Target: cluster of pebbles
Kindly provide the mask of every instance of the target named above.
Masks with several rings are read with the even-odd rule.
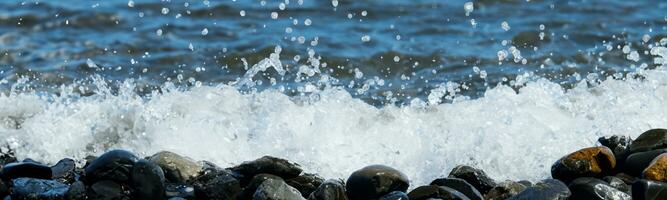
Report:
[[[456,199],[467,200],[534,199],[539,200],[580,199],[584,200],[607,199],[619,200],[632,199],[667,199],[667,129],[654,129],[644,132],[634,140],[625,136],[615,136],[599,138],[600,146],[585,148],[564,156],[553,164],[551,170],[552,178],[533,183],[529,181],[506,181],[498,182],[487,176],[482,170],[463,165],[455,167],[447,177],[437,178],[428,185],[410,187],[408,176],[396,169],[381,165],[371,165],[353,172],[347,180],[324,179],[315,174],[304,173],[299,165],[283,159],[267,156],[229,168],[222,168],[205,161],[198,162],[171,152],[164,151],[142,159],[130,152],[122,150],[113,150],[96,157],[89,157],[81,167],[73,159],[63,159],[51,167],[30,159],[18,163],[12,152],[1,153],[0,160],[3,164],[0,185],[0,195],[7,199],[70,199],[74,200],[93,199],[167,199],[171,200],[194,199],[313,200],[442,200]]]

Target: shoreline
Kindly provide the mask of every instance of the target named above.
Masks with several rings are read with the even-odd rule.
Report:
[[[551,165],[551,178],[534,183],[523,180],[495,180],[480,169],[463,165],[456,166],[446,177],[433,177],[433,181],[427,185],[411,186],[409,178],[398,169],[383,165],[369,165],[354,172],[345,180],[327,179],[312,172],[304,172],[300,165],[281,158],[266,156],[226,168],[207,161],[195,161],[172,152],[163,151],[141,159],[132,152],[122,150],[111,150],[97,157],[88,156],[83,166],[77,166],[74,160],[66,158],[50,167],[29,158],[18,162],[12,151],[1,153],[0,161],[3,165],[0,186],[0,196],[11,199],[181,199],[236,199],[281,200],[303,199],[316,200],[366,200],[370,199],[385,200],[425,200],[430,198],[449,199],[621,199],[654,199],[667,198],[667,129],[652,129],[643,133],[634,140],[625,136],[602,137],[598,139],[600,145],[581,149],[564,156]]]

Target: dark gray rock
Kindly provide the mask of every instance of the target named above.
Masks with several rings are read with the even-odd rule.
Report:
[[[409,181],[407,176],[401,172],[388,166],[380,165],[371,165],[356,171],[351,174],[346,183],[346,188],[347,196],[352,200],[361,200],[376,199],[391,192],[396,191],[406,192],[409,186]]]
[[[8,195],[9,195],[9,189],[7,185],[6,185],[4,181],[0,181],[0,197],[4,197]]]
[[[85,168],[84,172],[85,178],[85,182],[89,183],[93,183],[102,180],[109,180],[116,181],[120,183],[126,183],[130,178],[130,173],[132,168],[139,158],[132,153],[127,151],[121,150],[112,150],[101,155],[101,156],[90,163],[90,165]]]
[[[587,177],[584,177],[573,180],[568,187],[572,193],[568,200],[605,200],[609,199],[620,200],[632,200],[632,197],[630,195],[616,189],[605,182],[601,180],[594,178]]]
[[[30,178],[17,178],[12,181],[12,185],[11,198],[15,200],[57,200],[64,199],[65,194],[68,190],[69,186],[54,180],[49,180]]]
[[[167,183],[165,186],[165,194],[167,198],[177,197],[186,198],[194,198],[195,196],[195,190],[193,186],[175,183]]]
[[[113,181],[107,180],[103,180],[95,183],[91,185],[87,192],[88,199],[103,200],[130,200],[130,191],[124,186]]]
[[[259,174],[254,176],[252,180],[245,186],[242,193],[241,194],[239,199],[252,199],[252,197],[256,191],[259,186],[265,181],[269,179],[283,180],[283,179],[277,176],[269,174]]]
[[[220,171],[207,171],[203,174],[197,177],[192,180],[195,191],[195,195],[199,198],[208,199],[219,199],[223,200],[230,199],[236,199],[238,195],[242,192],[240,184],[238,180],[231,175],[231,172],[222,170]]]
[[[653,150],[658,149],[667,148],[667,129],[652,129],[643,133],[632,142],[630,146],[630,152],[634,153],[637,152],[641,152]]]
[[[15,155],[15,151],[8,146],[4,146],[6,147],[0,147],[0,165],[4,166],[4,165],[18,161]]]
[[[631,142],[632,144],[632,140],[630,137],[621,135],[612,135],[614,136],[605,137],[601,137],[597,140],[602,145],[607,147],[613,151],[614,155],[617,155],[629,149]]]
[[[165,178],[162,169],[156,164],[144,159],[141,159],[135,163],[132,169],[131,174],[131,180],[130,182],[134,190],[133,196],[137,199],[165,199]]]
[[[166,151],[162,151],[157,153],[150,157],[150,161],[157,164],[164,170],[165,176],[170,182],[177,183],[185,183],[191,179],[195,177],[201,172],[203,168],[202,164],[200,164],[189,158],[181,156],[177,154],[170,152]]]
[[[398,191],[394,191],[378,199],[379,200],[409,200],[409,197],[403,192]]]
[[[591,147],[581,149],[564,156],[554,163],[551,168],[551,174],[553,178],[562,181],[567,184],[577,178],[584,177],[598,177],[600,178],[614,172],[616,165],[616,160],[612,151],[608,148],[603,146]]]
[[[432,199],[453,200],[469,200],[469,198],[460,192],[445,186],[430,185],[426,186],[421,186],[416,188],[408,193],[409,200],[428,200]]]
[[[42,179],[52,179],[52,172],[50,167],[38,163],[28,162],[23,162],[21,163],[12,163],[5,165],[2,169],[2,178],[5,180],[9,180],[17,178],[24,177]]]
[[[53,166],[51,167],[52,175],[53,179],[66,183],[72,183],[75,181],[76,177],[76,171],[75,173],[76,166],[75,161],[72,159],[67,158],[61,160]]]
[[[316,189],[324,180],[324,179],[314,174],[310,174],[306,173],[294,178],[286,180],[285,181],[287,184],[295,188],[306,198]]]
[[[260,158],[253,161],[245,162],[241,164],[229,169],[243,176],[241,180],[243,185],[252,179],[255,175],[260,174],[270,174],[278,176],[284,179],[289,179],[297,177],[301,174],[302,170],[298,164],[292,163],[284,159],[269,156],[265,156]]]
[[[464,180],[474,186],[481,194],[485,194],[492,188],[496,186],[496,184],[494,180],[488,177],[484,171],[479,169],[476,169],[472,167],[464,165],[458,165],[449,173],[449,177],[454,178],[459,178]]]
[[[84,183],[80,181],[76,181],[71,184],[68,191],[65,194],[65,199],[70,200],[85,200],[87,199],[86,192],[86,187]]]
[[[298,190],[290,186],[283,181],[279,179],[267,179],[259,186],[253,196],[252,200],[305,200],[299,192]]]
[[[483,200],[483,197],[481,193],[473,186],[464,180],[459,178],[440,178],[431,182],[430,185],[445,186],[456,190],[462,193],[472,200]]]
[[[504,182],[498,183],[496,187],[492,188],[485,196],[485,200],[503,200],[511,197],[516,195],[525,189],[530,186],[532,186],[532,183],[528,182],[520,183],[522,182],[505,181]]]
[[[606,182],[611,186],[625,193],[630,194],[631,194],[631,187],[620,178],[613,176],[607,176],[602,179]]]
[[[308,200],[348,200],[346,195],[344,183],[340,180],[329,179],[325,181],[314,191],[310,195]]]
[[[662,149],[658,149],[641,152],[630,154],[626,159],[624,167],[624,171],[629,174],[635,176],[640,176],[644,169],[645,169],[650,165],[651,161],[661,154],[663,153],[667,153],[667,147]]]
[[[544,200],[567,200],[571,194],[567,186],[562,182],[558,180],[554,179],[548,179],[540,182],[536,183],[532,186],[527,188],[521,192],[514,196],[509,198],[508,200],[533,200],[537,199]]]
[[[636,200],[660,200],[667,199],[667,184],[665,183],[651,181],[649,180],[642,179],[637,181],[632,184],[632,197]]]

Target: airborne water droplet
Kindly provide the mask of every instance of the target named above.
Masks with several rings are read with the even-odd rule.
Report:
[[[208,34],[208,30],[209,29],[205,28],[201,31],[201,34],[205,36],[206,35]]]

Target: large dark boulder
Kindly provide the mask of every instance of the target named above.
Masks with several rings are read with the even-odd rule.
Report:
[[[162,170],[158,165],[147,160],[142,159],[136,162],[131,172],[131,185],[134,190],[133,196],[134,194],[135,199],[165,199],[165,179],[164,174]]]
[[[455,178],[440,178],[433,181],[432,181],[430,185],[445,186],[456,190],[462,193],[472,200],[483,200],[483,196],[482,195],[476,188],[464,180],[463,179]]]
[[[616,165],[616,161],[614,156],[610,149],[602,146],[603,147],[595,147],[585,148],[569,154],[563,157],[553,164],[551,170],[552,177],[567,183],[579,177],[602,177],[611,173],[614,169]]]
[[[629,149],[632,153],[648,151],[658,149],[667,148],[667,129],[652,129],[643,133],[632,142]]]
[[[243,185],[252,179],[255,175],[260,174],[270,174],[278,176],[284,179],[289,179],[297,177],[301,174],[302,170],[298,164],[292,163],[287,160],[279,158],[269,156],[265,156],[260,158],[253,161],[244,162],[237,166],[230,168],[230,170],[242,176],[242,180],[241,181]]]
[[[191,179],[195,177],[201,172],[203,168],[202,164],[200,164],[189,158],[181,156],[172,152],[166,151],[162,151],[155,154],[149,158],[150,161],[157,164],[163,169],[165,176],[170,182],[177,183],[185,183]]]
[[[84,170],[85,180],[88,183],[94,183],[101,180],[110,180],[115,181],[121,183],[127,183],[130,179],[130,174],[133,166],[139,159],[137,156],[130,152],[123,150],[113,150],[103,154],[90,163]]]
[[[299,192],[298,190],[292,187],[287,184],[282,180],[278,179],[267,179],[259,186],[253,196],[252,200],[305,200]]]
[[[449,173],[449,177],[454,178],[459,178],[464,180],[474,186],[481,194],[485,194],[492,188],[496,186],[496,182],[488,176],[483,170],[474,168],[470,166],[463,165],[459,165],[452,169],[453,170]]]
[[[240,195],[242,191],[239,181],[229,172],[224,170],[219,171],[208,171],[192,180],[195,191],[195,195],[199,198],[208,199],[214,199],[227,200],[236,199],[238,195]]]
[[[632,197],[630,195],[618,190],[607,183],[599,179],[587,177],[583,177],[574,180],[570,183],[568,187],[572,193],[569,200],[606,200],[610,199],[621,200],[632,200]]]
[[[23,162],[19,163],[12,163],[5,165],[2,169],[2,179],[7,180],[23,177],[41,179],[52,179],[53,174],[51,168],[45,165],[37,163],[31,162]]]
[[[632,185],[632,195],[633,199],[638,200],[658,200],[667,199],[667,183],[663,183],[643,179],[636,181]]]
[[[380,165],[371,165],[356,171],[351,174],[346,183],[346,191],[350,200],[363,200],[376,199],[391,192],[396,191],[406,192],[409,186],[409,181],[407,176],[401,172],[388,166]]]
[[[554,179],[549,179],[536,183],[532,186],[525,189],[523,191],[512,197],[508,198],[508,200],[561,200],[566,200],[570,197],[571,193],[566,185],[562,182],[558,180]]]
[[[452,200],[470,200],[467,196],[460,192],[445,186],[430,185],[426,186],[421,186],[416,188],[408,193],[409,200],[429,200],[433,199]]]

